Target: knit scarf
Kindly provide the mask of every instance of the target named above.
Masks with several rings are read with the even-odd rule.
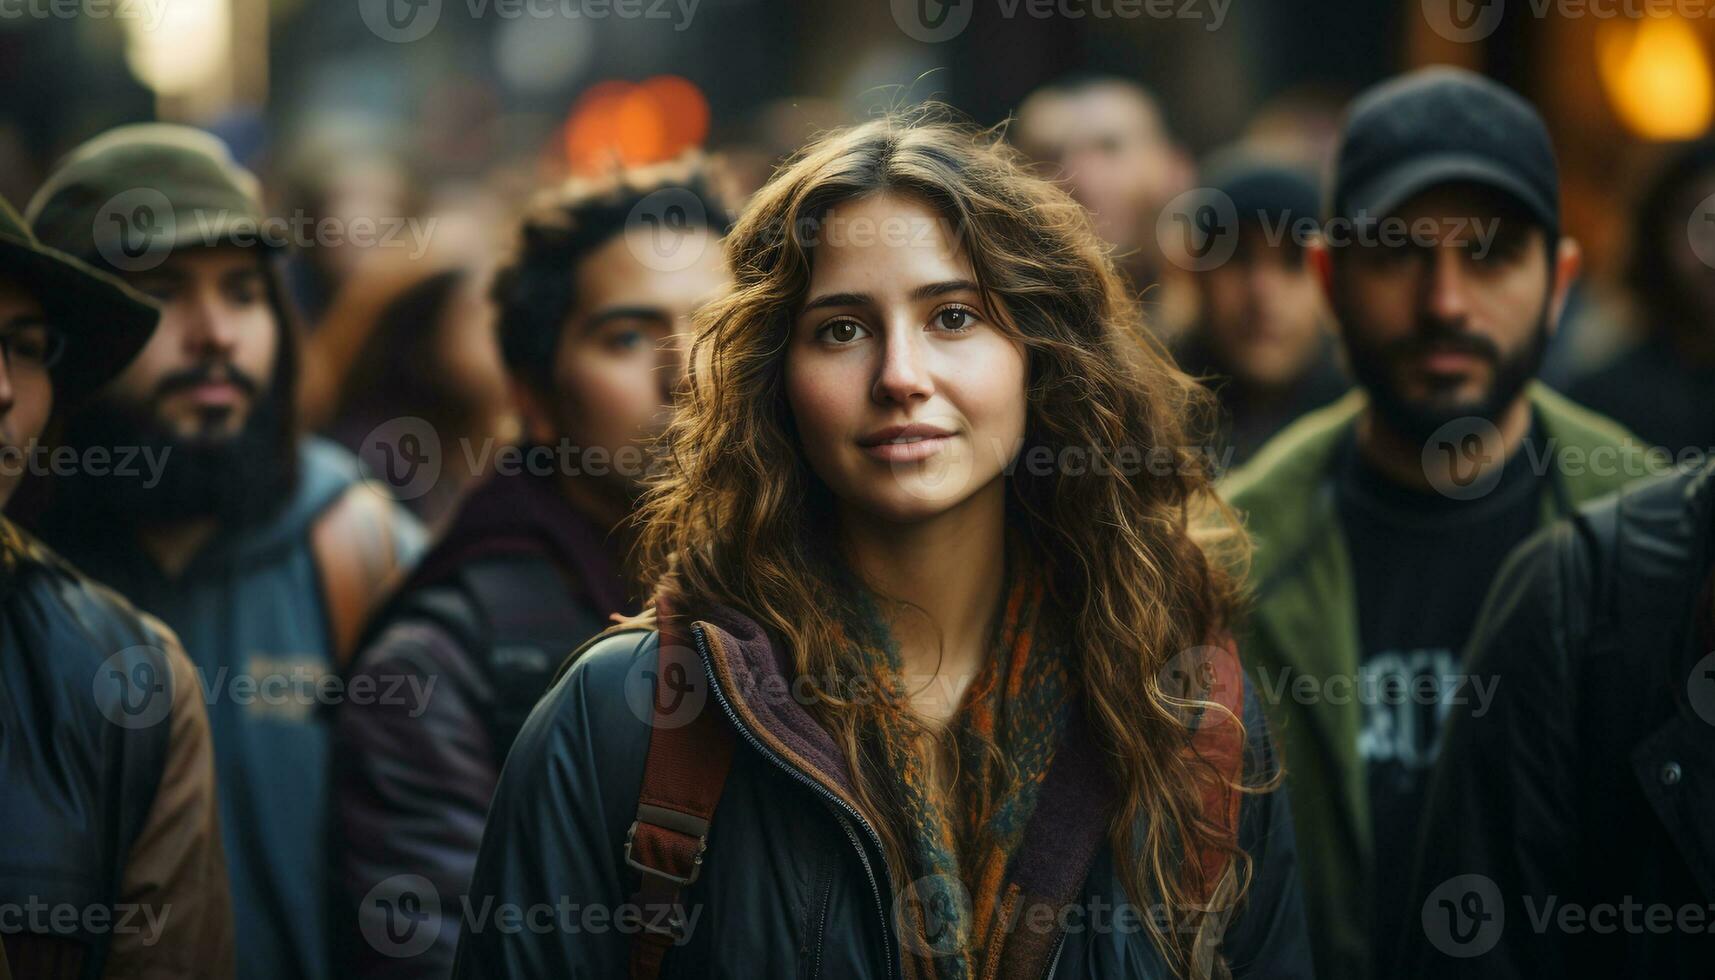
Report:
[[[893,783],[912,880],[900,884],[894,905],[907,977],[931,980],[968,980],[992,976],[1005,942],[1007,926],[997,914],[1007,867],[1022,837],[1067,720],[1069,682],[1063,652],[1040,620],[1044,590],[1039,578],[1018,576],[1008,587],[1003,616],[990,642],[993,652],[969,687],[941,739],[943,766],[957,758],[949,793],[935,777],[937,741],[895,717],[873,732]],[[881,648],[887,656],[878,680],[884,690],[903,691],[925,679],[903,677],[897,646],[880,626]]]

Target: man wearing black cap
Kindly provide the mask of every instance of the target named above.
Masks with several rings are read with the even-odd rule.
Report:
[[[40,980],[104,977],[228,978],[233,975],[232,919],[220,836],[209,725],[193,669],[171,631],[79,572],[4,516],[0,519],[0,785],[0,972]],[[8,204],[0,200],[0,507],[8,501],[23,471],[39,458],[36,444],[56,404],[74,401],[122,370],[149,338],[159,314],[148,302],[116,281],[38,243]]]
[[[1230,209],[1235,239],[1231,257],[1209,256],[1220,261],[1194,264],[1191,277],[1200,298],[1198,324],[1175,345],[1175,356],[1182,369],[1207,381],[1221,405],[1220,446],[1212,447],[1221,468],[1241,466],[1264,443],[1294,419],[1339,397],[1350,387],[1337,361],[1320,289],[1305,250],[1316,226],[1319,207],[1313,179],[1289,167],[1255,158],[1236,148],[1215,158],[1205,171],[1203,193],[1220,198],[1220,210]]]
[[[73,150],[48,177],[27,210],[35,232],[47,243],[114,272],[162,304],[161,326],[133,363],[66,421],[64,442],[75,449],[139,447],[168,456],[162,472],[135,479],[55,479],[41,537],[174,628],[201,674],[213,730],[238,941],[248,976],[317,980],[330,974],[326,840],[330,702],[348,697],[338,675],[367,615],[421,546],[421,529],[396,503],[366,482],[349,452],[293,431],[296,347],[271,254],[287,244],[262,212],[256,180],[211,136],[185,127],[154,124],[114,129]],[[391,698],[426,698],[425,692],[400,686],[384,689]]]
[[[1250,572],[1255,601],[1243,648],[1284,745],[1319,975],[1340,978],[1382,975],[1403,931],[1419,924],[1407,896],[1412,852],[1441,722],[1458,698],[1480,712],[1494,689],[1480,677],[1463,686],[1460,656],[1487,586],[1508,551],[1543,523],[1625,482],[1625,454],[1641,449],[1618,427],[1559,398],[1532,380],[1580,262],[1577,244],[1559,234],[1557,167],[1547,131],[1537,113],[1517,95],[1470,72],[1430,68],[1384,84],[1360,96],[1348,114],[1321,239],[1310,254],[1332,306],[1359,390],[1289,427],[1228,481],[1228,498],[1245,514],[1257,548]]]

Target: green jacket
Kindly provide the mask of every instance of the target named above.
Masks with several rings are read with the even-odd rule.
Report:
[[[1248,580],[1254,602],[1240,641],[1246,664],[1276,732],[1288,771],[1303,882],[1318,976],[1346,980],[1368,976],[1371,961],[1367,924],[1370,910],[1372,859],[1366,771],[1357,754],[1363,711],[1353,694],[1359,669],[1359,629],[1350,560],[1334,506],[1333,481],[1337,451],[1364,409],[1365,395],[1357,390],[1293,423],[1221,484],[1224,497],[1243,514],[1255,547]],[[1533,384],[1527,393],[1555,461],[1542,508],[1545,525],[1582,502],[1619,488],[1628,477],[1623,466],[1592,466],[1588,453],[1599,447],[1642,446],[1622,428],[1537,384]],[[1293,680],[1304,684],[1308,692],[1294,697]],[[1386,873],[1409,874],[1411,869],[1399,868]]]

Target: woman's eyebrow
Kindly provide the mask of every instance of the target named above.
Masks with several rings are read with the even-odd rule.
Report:
[[[818,309],[865,306],[874,303],[871,294],[846,292],[825,294],[808,301],[801,312],[807,313]],[[967,279],[957,279],[924,284],[913,289],[908,296],[913,300],[920,300],[957,292],[975,292],[978,288],[975,282]]]
[[[801,312],[806,313],[819,309],[831,308],[863,306],[871,304],[873,299],[868,293],[830,293],[814,298],[806,303]]]
[[[916,300],[926,299],[957,292],[975,292],[979,289],[974,281],[960,279],[932,283],[917,287],[910,294],[911,298]]]

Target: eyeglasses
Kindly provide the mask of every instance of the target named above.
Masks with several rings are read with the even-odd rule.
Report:
[[[46,370],[56,365],[63,356],[65,348],[65,335],[46,323],[34,322],[0,328],[0,352],[9,368],[26,368]]]

